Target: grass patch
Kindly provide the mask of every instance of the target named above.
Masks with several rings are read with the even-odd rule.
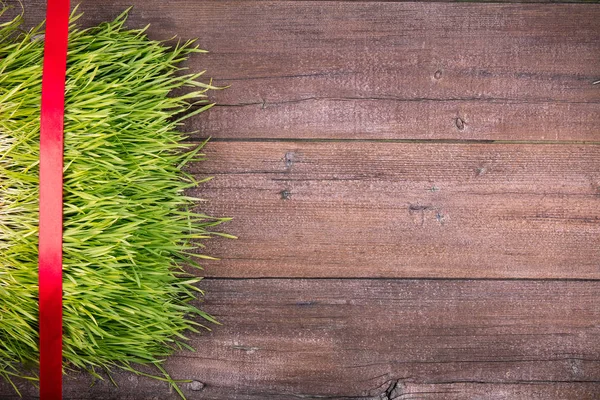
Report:
[[[195,285],[201,279],[184,272],[183,267],[201,268],[197,261],[208,256],[197,254],[198,241],[211,236],[210,228],[224,221],[196,212],[198,199],[187,196],[185,192],[201,183],[183,169],[187,163],[201,160],[200,147],[182,143],[186,136],[177,130],[182,121],[211,107],[205,91],[216,88],[198,81],[201,75],[182,72],[179,66],[190,54],[202,52],[190,41],[174,46],[148,39],[144,29],[126,29],[126,11],[113,21],[88,29],[77,29],[72,18],[69,40],[65,108],[64,153],[64,226],[63,364],[65,369],[85,369],[93,374],[116,367],[134,371],[135,363],[161,366],[162,361],[176,349],[187,348],[185,333],[207,328],[199,321],[214,322],[213,318],[190,303],[203,293]],[[24,376],[23,367],[37,367],[39,363],[38,334],[38,203],[39,125],[44,32],[41,25],[24,33],[20,28],[21,16],[0,25],[0,375],[6,379]]]

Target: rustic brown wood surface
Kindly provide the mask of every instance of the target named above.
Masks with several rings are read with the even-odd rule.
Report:
[[[207,290],[206,308],[224,323],[211,333],[191,339],[198,352],[182,352],[168,361],[167,368],[175,378],[190,379],[198,383],[182,385],[191,399],[269,399],[320,398],[351,399],[460,398],[511,399],[554,398],[593,399],[600,388],[600,359],[598,355],[600,309],[597,305],[600,287],[596,282],[534,281],[499,281],[348,279],[258,279],[238,280],[218,279],[205,282],[202,286]],[[119,374],[121,388],[115,388],[108,382],[89,388],[89,380],[82,376],[68,381],[67,390],[72,399],[97,398],[169,398],[166,384]]]
[[[580,145],[450,144],[355,142],[215,142],[207,146],[208,161],[198,166],[197,175],[215,175],[213,182],[198,190],[197,195],[210,199],[209,211],[217,215],[231,215],[235,220],[225,228],[239,235],[238,241],[216,241],[209,251],[225,261],[208,265],[208,276],[245,277],[458,277],[600,278],[600,146]]]
[[[83,0],[80,7],[84,27],[113,18],[131,4],[130,27],[150,25],[149,36],[160,39],[197,37],[209,54],[196,56],[187,64],[194,72],[205,69],[218,85],[232,86],[211,96],[220,105],[188,122],[184,129],[195,131],[192,141],[211,136],[216,139],[206,146],[207,161],[191,167],[195,176],[216,178],[195,193],[209,201],[201,207],[216,215],[235,217],[224,229],[240,238],[235,241],[213,239],[206,250],[223,259],[206,263],[205,309],[224,323],[205,335],[191,335],[197,353],[180,352],[168,360],[167,369],[175,378],[192,380],[180,386],[189,399],[286,400],[290,399],[387,400],[427,399],[580,400],[600,398],[600,183],[600,86],[592,83],[600,79],[600,4],[464,4],[437,2],[114,0]],[[166,383],[125,373],[115,374],[116,388],[108,380],[94,383],[86,374],[73,374],[65,380],[65,399],[178,399]],[[44,0],[26,0],[26,22],[31,25],[44,19]],[[0,399],[18,399],[10,387],[0,380]],[[25,399],[37,399],[37,390],[20,381]]]
[[[215,93],[214,100],[221,105],[220,111],[190,121],[187,128],[199,130],[202,137],[319,138],[468,139],[503,140],[600,140],[600,91],[591,84],[599,78],[600,44],[598,37],[599,5],[536,5],[413,3],[380,3],[213,1],[186,1],[170,2],[122,0],[118,1],[84,2],[81,8],[88,24],[112,18],[129,5],[134,4],[131,26],[152,24],[151,37],[165,39],[176,35],[199,38],[199,45],[210,50],[208,55],[196,57],[191,65],[195,69],[206,69],[217,85],[233,85],[233,89]],[[34,14],[41,18],[42,6]]]

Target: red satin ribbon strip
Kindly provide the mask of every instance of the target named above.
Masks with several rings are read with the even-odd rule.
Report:
[[[62,210],[63,130],[66,64],[70,7],[69,0],[48,0],[43,67],[40,132],[40,169],[39,173],[40,185],[39,224],[39,324],[40,346],[40,400],[60,400],[62,396]]]

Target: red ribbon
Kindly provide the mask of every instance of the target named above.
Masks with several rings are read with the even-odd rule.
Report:
[[[68,30],[70,7],[69,0],[48,0],[43,67],[40,128],[40,169],[39,174],[40,186],[39,223],[39,324],[40,346],[40,400],[62,400],[62,212],[63,128]]]

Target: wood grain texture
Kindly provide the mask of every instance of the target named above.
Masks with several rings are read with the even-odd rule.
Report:
[[[215,179],[195,193],[210,201],[201,207],[216,215],[228,215],[235,219],[224,228],[240,238],[235,241],[217,241],[208,252],[222,258],[220,262],[208,264],[207,275],[223,277],[356,277],[600,278],[600,147],[579,145],[538,145],[374,143],[350,142],[212,142],[206,148],[208,160],[193,167],[197,176],[214,175]]]
[[[218,139],[207,146],[208,161],[190,167],[197,177],[213,175],[215,179],[194,193],[210,201],[200,207],[211,214],[235,217],[223,229],[240,237],[237,241],[213,240],[206,251],[224,259],[206,264],[208,279],[201,284],[208,294],[203,307],[224,323],[208,334],[191,337],[197,353],[182,352],[168,360],[167,368],[175,378],[193,380],[181,385],[188,399],[277,400],[299,399],[376,400],[434,399],[439,400],[590,400],[600,398],[600,307],[600,231],[600,86],[591,83],[600,79],[600,5],[566,4],[460,4],[421,2],[305,1],[82,0],[83,26],[110,20],[132,4],[129,27],[151,25],[151,38],[196,37],[209,54],[195,56],[187,65],[194,71],[207,69],[217,84],[232,87],[212,95],[219,106],[187,123],[195,138],[211,136]],[[117,372],[118,389],[107,381],[93,383],[87,374],[73,375],[65,381],[65,399],[157,400],[180,398],[162,382]],[[27,0],[25,6],[27,25],[43,19],[45,0]],[[555,144],[457,143],[465,140],[496,141],[586,141],[594,144]],[[0,378],[0,399],[19,398]],[[37,390],[21,384],[25,399],[37,399]],[[411,139],[439,142],[409,143]]]
[[[596,400],[600,394],[600,383],[596,381],[590,382],[575,381],[571,382],[544,382],[493,383],[473,382],[417,383],[409,381],[395,381],[385,382],[381,387],[365,390],[375,395],[355,396],[311,394],[310,386],[303,390],[308,393],[277,392],[277,382],[264,383],[271,391],[265,392],[261,381],[245,385],[236,385],[230,381],[223,385],[220,381],[210,385],[194,380],[179,385],[188,400],[294,400],[298,399],[319,400],[480,400]],[[104,381],[93,380],[86,374],[69,375],[65,379],[64,400],[181,400],[180,396],[165,383],[129,373],[117,371],[111,375],[117,386],[113,385],[106,376]],[[0,380],[0,394],[3,400],[36,400],[40,398],[31,386],[20,381],[19,386],[23,396],[16,395],[4,382]],[[179,358],[179,363],[186,365],[191,362],[186,358]],[[227,379],[240,379],[237,375],[232,376],[228,374]],[[236,365],[234,375],[241,370]]]
[[[167,370],[176,378],[193,380],[199,383],[182,385],[191,399],[417,399],[596,399],[600,394],[600,311],[597,305],[600,287],[597,282],[523,281],[383,280],[292,280],[206,280],[202,285],[208,293],[204,307],[223,323],[208,334],[193,337],[191,342],[198,352],[182,352],[167,361]],[[120,373],[118,390],[106,382],[89,388],[89,378],[70,379],[66,399],[163,399],[170,398],[165,384]]]
[[[592,85],[600,76],[600,5],[566,4],[560,5],[504,4],[220,1],[181,1],[114,0],[102,2],[83,1],[80,8],[85,14],[81,22],[87,25],[112,18],[129,5],[134,5],[129,24],[135,28],[151,23],[150,36],[163,39],[179,35],[186,38],[198,37],[201,46],[212,51],[207,55],[194,57],[189,66],[194,70],[206,69],[217,85],[231,85],[230,89],[215,93],[213,99],[222,106],[210,112],[208,117],[189,120],[187,130],[199,130],[199,136],[259,138],[336,138],[538,140],[573,140],[600,141],[600,85]],[[33,7],[27,9],[31,19],[41,18],[41,11]]]

